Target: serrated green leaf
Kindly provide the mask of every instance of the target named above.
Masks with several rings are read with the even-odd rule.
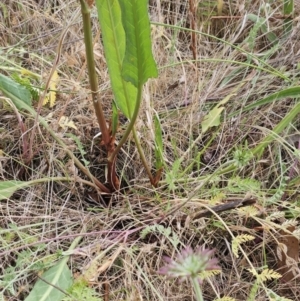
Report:
[[[125,80],[130,82],[137,87],[144,84],[150,77],[157,77],[158,74],[156,64],[152,54],[150,32],[150,25],[147,7],[148,0],[119,0],[122,11],[122,21],[126,37],[126,51],[123,66],[122,74]]]
[[[107,65],[110,77],[112,89],[115,97],[115,101],[118,107],[126,117],[130,119],[134,111],[136,100],[137,91],[136,87],[129,82],[125,81],[122,76],[122,66],[125,53],[125,33],[122,25],[120,5],[117,0],[96,0],[99,21],[101,29],[105,55]]]
[[[180,159],[176,159],[173,164],[171,170],[166,172],[166,182],[170,191],[174,191],[177,187],[176,185],[176,181],[178,177],[179,171],[181,164],[181,163]]]
[[[0,200],[3,200],[11,197],[13,193],[14,193],[19,189],[30,186],[32,182],[28,182],[11,180],[12,181],[1,181],[0,184]]]
[[[23,86],[17,83],[8,77],[1,74],[0,75],[0,89],[3,93],[6,96],[12,100],[15,105],[18,109],[22,109],[29,105],[30,107],[31,105],[31,95],[29,91]]]
[[[66,259],[63,259],[54,266],[52,267],[41,276],[42,279],[40,279],[35,283],[34,287],[30,293],[24,301],[59,301],[63,299],[65,295],[63,292],[67,290],[73,283],[72,274],[66,263]],[[43,281],[43,279],[47,281]]]
[[[20,75],[20,74],[15,72],[15,73],[12,74],[11,77],[16,83],[18,83],[26,88],[30,93],[33,100],[38,100],[39,94],[38,90],[36,88],[35,89],[31,83],[31,77],[29,76],[25,76],[27,77]],[[24,73],[20,73],[22,74]]]

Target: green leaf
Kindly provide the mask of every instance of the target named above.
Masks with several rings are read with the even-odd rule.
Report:
[[[156,64],[152,54],[150,32],[150,25],[147,7],[148,0],[119,0],[122,11],[122,21],[126,36],[126,51],[123,66],[122,74],[125,80],[130,82],[137,87],[144,84],[150,77],[157,77],[158,74]]]
[[[17,83],[18,83],[27,89],[30,93],[33,100],[38,100],[39,96],[39,94],[38,89],[34,88],[32,82],[31,84],[32,79],[29,75],[27,76],[22,76],[22,72],[21,74],[17,73],[13,73],[11,76],[12,79]]]
[[[121,18],[121,10],[117,0],[96,0],[98,14],[102,35],[102,39],[104,47],[105,56],[110,77],[112,89],[115,97],[116,104],[125,116],[130,119],[134,111],[136,101],[137,89],[131,83],[124,80],[122,76],[122,66],[125,53],[125,34]]]
[[[267,26],[264,22],[261,27],[261,31],[265,34],[266,34],[266,36],[270,43],[272,43],[277,44],[279,41],[277,37],[274,33],[269,31]]]
[[[62,300],[66,295],[62,292],[67,290],[73,283],[72,274],[66,263],[66,259],[63,259],[54,266],[52,267],[41,276],[42,279],[39,279],[35,284],[32,290],[25,300],[26,301],[58,301]],[[43,281],[43,279],[47,281]]]
[[[11,197],[13,193],[14,193],[19,189],[30,186],[32,183],[33,182],[29,182],[10,180],[12,181],[1,181],[0,184],[0,200],[3,200]]]
[[[203,121],[201,123],[202,129],[202,133],[204,133],[210,128],[214,126],[219,126],[220,122],[220,118],[221,114],[224,109],[224,107],[221,107],[215,106],[205,117]]]
[[[284,0],[284,8],[283,6],[284,13],[283,11],[284,15],[288,15],[293,13],[294,9],[294,0]]]
[[[69,181],[70,179],[66,177],[52,177],[50,178],[42,178],[29,181],[18,181],[14,180],[4,181],[0,181],[0,200],[3,200],[11,197],[13,193],[15,193],[17,190],[41,183],[45,183],[49,181]]]
[[[1,74],[0,75],[0,90],[8,97],[12,100],[18,109],[22,109],[27,105],[31,106],[31,95],[29,91],[23,86],[17,83],[8,77]],[[25,104],[23,107],[23,103]]]
[[[176,183],[177,179],[178,179],[181,162],[180,159],[176,159],[173,164],[172,166],[172,170],[168,171],[166,174],[166,182],[170,191],[174,191],[177,187]]]
[[[95,289],[89,286],[88,282],[79,277],[68,290],[69,296],[65,296],[62,301],[72,301],[76,300],[85,301],[102,301],[101,295],[95,291]]]
[[[216,105],[208,114],[201,123],[202,129],[202,133],[205,133],[210,127],[217,126],[220,124],[220,118],[221,114],[224,109],[224,106],[231,98],[245,83],[245,81],[242,81],[238,86],[234,88],[232,92],[229,94]]]
[[[291,111],[285,115],[285,116],[265,138],[253,149],[252,153],[255,155],[261,156],[264,149],[264,148],[277,138],[280,133],[287,127],[290,125],[290,124],[297,116],[300,112],[300,102],[297,102]]]

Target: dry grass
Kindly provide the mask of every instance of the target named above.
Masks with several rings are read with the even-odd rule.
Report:
[[[156,272],[163,265],[162,256],[174,256],[185,246],[205,245],[210,248],[215,248],[223,273],[206,281],[202,285],[205,300],[212,300],[226,296],[242,301],[247,300],[256,278],[247,270],[252,267],[278,269],[276,252],[283,222],[299,215],[297,189],[298,171],[293,171],[294,184],[289,186],[285,178],[293,166],[297,167],[296,154],[287,146],[288,136],[297,132],[299,125],[297,121],[280,137],[266,149],[262,158],[253,160],[238,172],[209,177],[233,159],[235,149],[255,146],[288,113],[295,103],[293,99],[275,102],[244,113],[243,107],[288,86],[286,81],[267,72],[256,70],[252,80],[242,87],[226,106],[223,123],[202,136],[200,124],[208,110],[229,94],[238,83],[249,75],[251,70],[234,62],[245,62],[247,58],[240,50],[214,38],[214,35],[250,52],[249,45],[244,42],[254,24],[247,20],[242,31],[243,18],[208,21],[200,11],[198,29],[212,36],[197,35],[199,65],[187,61],[192,59],[190,33],[165,27],[153,26],[152,31],[154,54],[160,70],[159,78],[150,81],[145,87],[143,104],[137,126],[148,161],[153,165],[153,115],[158,111],[164,135],[165,157],[167,165],[160,187],[156,189],[151,188],[132,141],[123,149],[118,162],[118,173],[123,175],[123,192],[101,197],[80,179],[85,179],[53,139],[41,127],[36,133],[34,148],[34,160],[26,167],[22,155],[22,139],[15,113],[3,100],[0,104],[0,180],[30,180],[46,177],[70,176],[79,180],[72,182],[48,182],[18,191],[9,200],[0,202],[0,222],[1,244],[0,287],[6,301],[24,300],[36,282],[38,273],[53,265],[62,252],[67,250],[77,236],[83,236],[79,246],[74,250],[69,262],[74,278],[81,276],[106,300],[194,300],[193,290],[189,283],[167,280]],[[78,1],[19,0],[4,0],[0,6],[0,33],[1,73],[11,76],[13,66],[20,66],[41,75],[41,86],[45,81],[55,58],[58,41],[63,30],[79,8]],[[98,129],[89,93],[80,18],[73,20],[63,46],[58,68],[60,80],[56,104],[52,110],[44,106],[41,114],[47,117],[51,126],[70,148],[80,156],[76,143],[65,135],[71,132],[78,137],[86,150],[91,172],[100,180],[105,181],[105,155],[99,144],[99,139],[92,140]],[[280,40],[276,50],[265,62],[290,78],[297,86],[299,70],[297,64],[299,57],[299,29],[296,21],[288,40]],[[180,1],[150,1],[151,20],[184,27],[190,24],[186,4],[179,5]],[[112,95],[99,30],[93,8],[96,59],[102,100],[106,105],[106,112],[109,117]],[[269,281],[259,285],[254,301],[267,300],[267,288],[290,300],[299,300],[299,270],[296,268],[295,279],[286,282]],[[256,200],[256,205],[245,210],[237,209],[192,221],[193,214],[207,207],[243,198],[250,193]],[[172,230],[171,236],[155,231],[141,238],[141,231],[168,209],[180,205],[192,192],[195,197],[161,223]],[[225,1],[224,15],[242,15],[246,11],[256,15],[263,1],[238,1]],[[241,245],[244,251],[237,259],[232,252],[231,243],[233,236],[250,233],[256,239]],[[166,175],[170,174],[173,162],[182,156],[183,162],[175,177],[177,188],[169,191]],[[260,54],[272,48],[264,35],[255,38],[254,54]],[[77,130],[58,128],[58,120],[63,114],[75,122]],[[282,20],[275,19],[267,25],[280,37],[282,30]],[[281,210],[287,214],[267,225],[266,219],[272,214]],[[23,113],[23,119],[30,133],[34,122],[33,118]],[[271,15],[281,13],[280,5],[271,8]],[[250,64],[257,65],[256,61],[251,59]],[[195,189],[202,182],[202,189]],[[197,140],[195,147],[190,147]]]

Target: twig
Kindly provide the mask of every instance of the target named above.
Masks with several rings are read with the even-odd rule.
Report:
[[[218,213],[234,209],[238,208],[252,205],[256,203],[256,199],[251,197],[250,197],[240,200],[233,201],[223,204],[212,207],[211,210],[207,210],[201,211],[197,213],[192,216],[192,220],[198,219],[204,217],[209,217],[214,213],[212,212]]]

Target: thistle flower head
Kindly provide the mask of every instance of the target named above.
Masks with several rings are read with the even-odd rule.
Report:
[[[215,258],[211,258],[215,250],[204,249],[206,248],[198,247],[195,251],[190,247],[186,247],[174,260],[168,257],[163,258],[167,264],[160,269],[158,273],[171,277],[178,278],[182,281],[191,278],[198,278],[200,282],[199,274],[205,271],[221,269],[217,264],[218,260]]]

